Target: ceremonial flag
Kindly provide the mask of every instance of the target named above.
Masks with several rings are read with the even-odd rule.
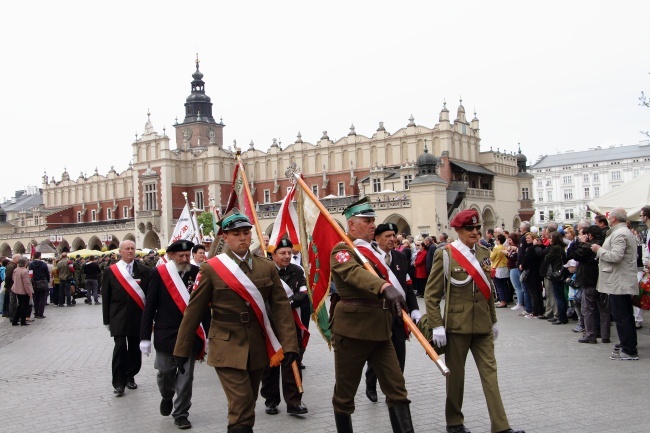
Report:
[[[174,242],[178,240],[189,240],[194,242],[198,237],[193,227],[190,213],[189,206],[186,204],[178,220],[175,228],[170,239],[169,245]]]
[[[293,245],[295,250],[300,250],[300,239],[298,231],[298,215],[294,204],[295,192],[295,186],[294,184],[282,202],[274,223],[273,230],[270,237],[268,251],[272,253],[281,239],[282,239],[286,234]]]

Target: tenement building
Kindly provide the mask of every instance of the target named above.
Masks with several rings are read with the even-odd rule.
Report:
[[[570,151],[554,155],[543,156],[529,169],[534,178],[534,188],[535,210],[534,223],[543,226],[552,220],[560,223],[573,224],[581,219],[593,217],[587,207],[588,202],[615,189],[627,181],[631,180],[650,169],[650,142],[646,140],[634,145],[601,147],[578,152]]]
[[[291,186],[287,174],[289,168],[301,171],[306,182],[339,222],[344,222],[341,210],[361,196],[369,197],[378,214],[377,222],[395,222],[401,232],[421,236],[449,231],[449,220],[461,209],[474,208],[481,214],[486,227],[501,226],[511,230],[533,216],[532,177],[528,172],[526,158],[522,153],[482,150],[477,116],[468,121],[462,99],[453,121],[444,102],[436,123],[418,124],[412,116],[402,126],[391,132],[380,121],[377,130],[367,135],[357,132],[353,124],[345,137],[332,139],[325,130],[316,142],[307,142],[298,131],[295,141],[287,145],[272,139],[266,152],[254,144],[224,146],[224,122],[213,117],[211,98],[207,95],[197,59],[189,96],[184,103],[184,120],[175,122],[172,137],[156,131],[148,113],[143,133],[132,142],[133,159],[126,170],[88,176],[82,173],[75,180],[65,171],[58,178],[43,175],[42,198],[47,223],[31,230],[14,227],[13,233],[0,234],[2,247],[14,249],[32,243],[50,243],[50,239],[58,239],[57,247],[98,249],[103,245],[114,248],[122,239],[134,239],[138,248],[165,247],[185,203],[183,191],[199,212],[210,209],[211,200],[223,209],[227,203],[236,161],[235,156],[239,148],[263,232],[269,233],[282,200]]]

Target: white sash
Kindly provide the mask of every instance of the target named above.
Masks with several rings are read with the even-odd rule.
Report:
[[[383,267],[383,270],[388,277],[390,283],[398,290],[405,301],[406,301],[406,298],[404,289],[395,275],[390,268],[385,264],[385,260],[384,258],[387,253],[380,250],[380,252],[374,249],[372,245],[368,242],[359,238],[354,241],[354,245],[364,247],[372,252],[379,260],[379,266]],[[373,263],[376,265],[378,263]]]
[[[478,272],[478,273],[484,281],[487,287],[491,287],[489,281],[475,255],[471,253],[471,249],[459,240],[455,240],[451,245],[457,249],[470,263]],[[457,282],[461,285],[465,283],[462,282]],[[467,276],[469,280],[472,276]],[[454,281],[452,278],[452,284]]]
[[[142,301],[142,305],[144,305],[146,297],[144,292],[140,287],[138,282],[133,278],[127,270],[127,265],[124,261],[120,260],[115,265],[120,274],[135,294],[140,297]],[[133,268],[135,262],[131,262],[132,268]],[[124,289],[128,291],[128,287]]]

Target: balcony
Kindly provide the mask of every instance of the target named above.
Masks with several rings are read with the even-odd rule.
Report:
[[[137,217],[140,218],[160,217],[162,211],[158,210],[140,210],[138,211],[137,212]]]
[[[472,188],[467,188],[466,193],[466,197],[483,198],[489,198],[493,199],[494,198],[494,194],[493,190],[482,189]]]

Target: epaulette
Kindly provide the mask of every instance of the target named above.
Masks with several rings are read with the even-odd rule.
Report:
[[[476,247],[481,248],[487,251],[489,251],[491,250],[478,242],[475,245]]]

